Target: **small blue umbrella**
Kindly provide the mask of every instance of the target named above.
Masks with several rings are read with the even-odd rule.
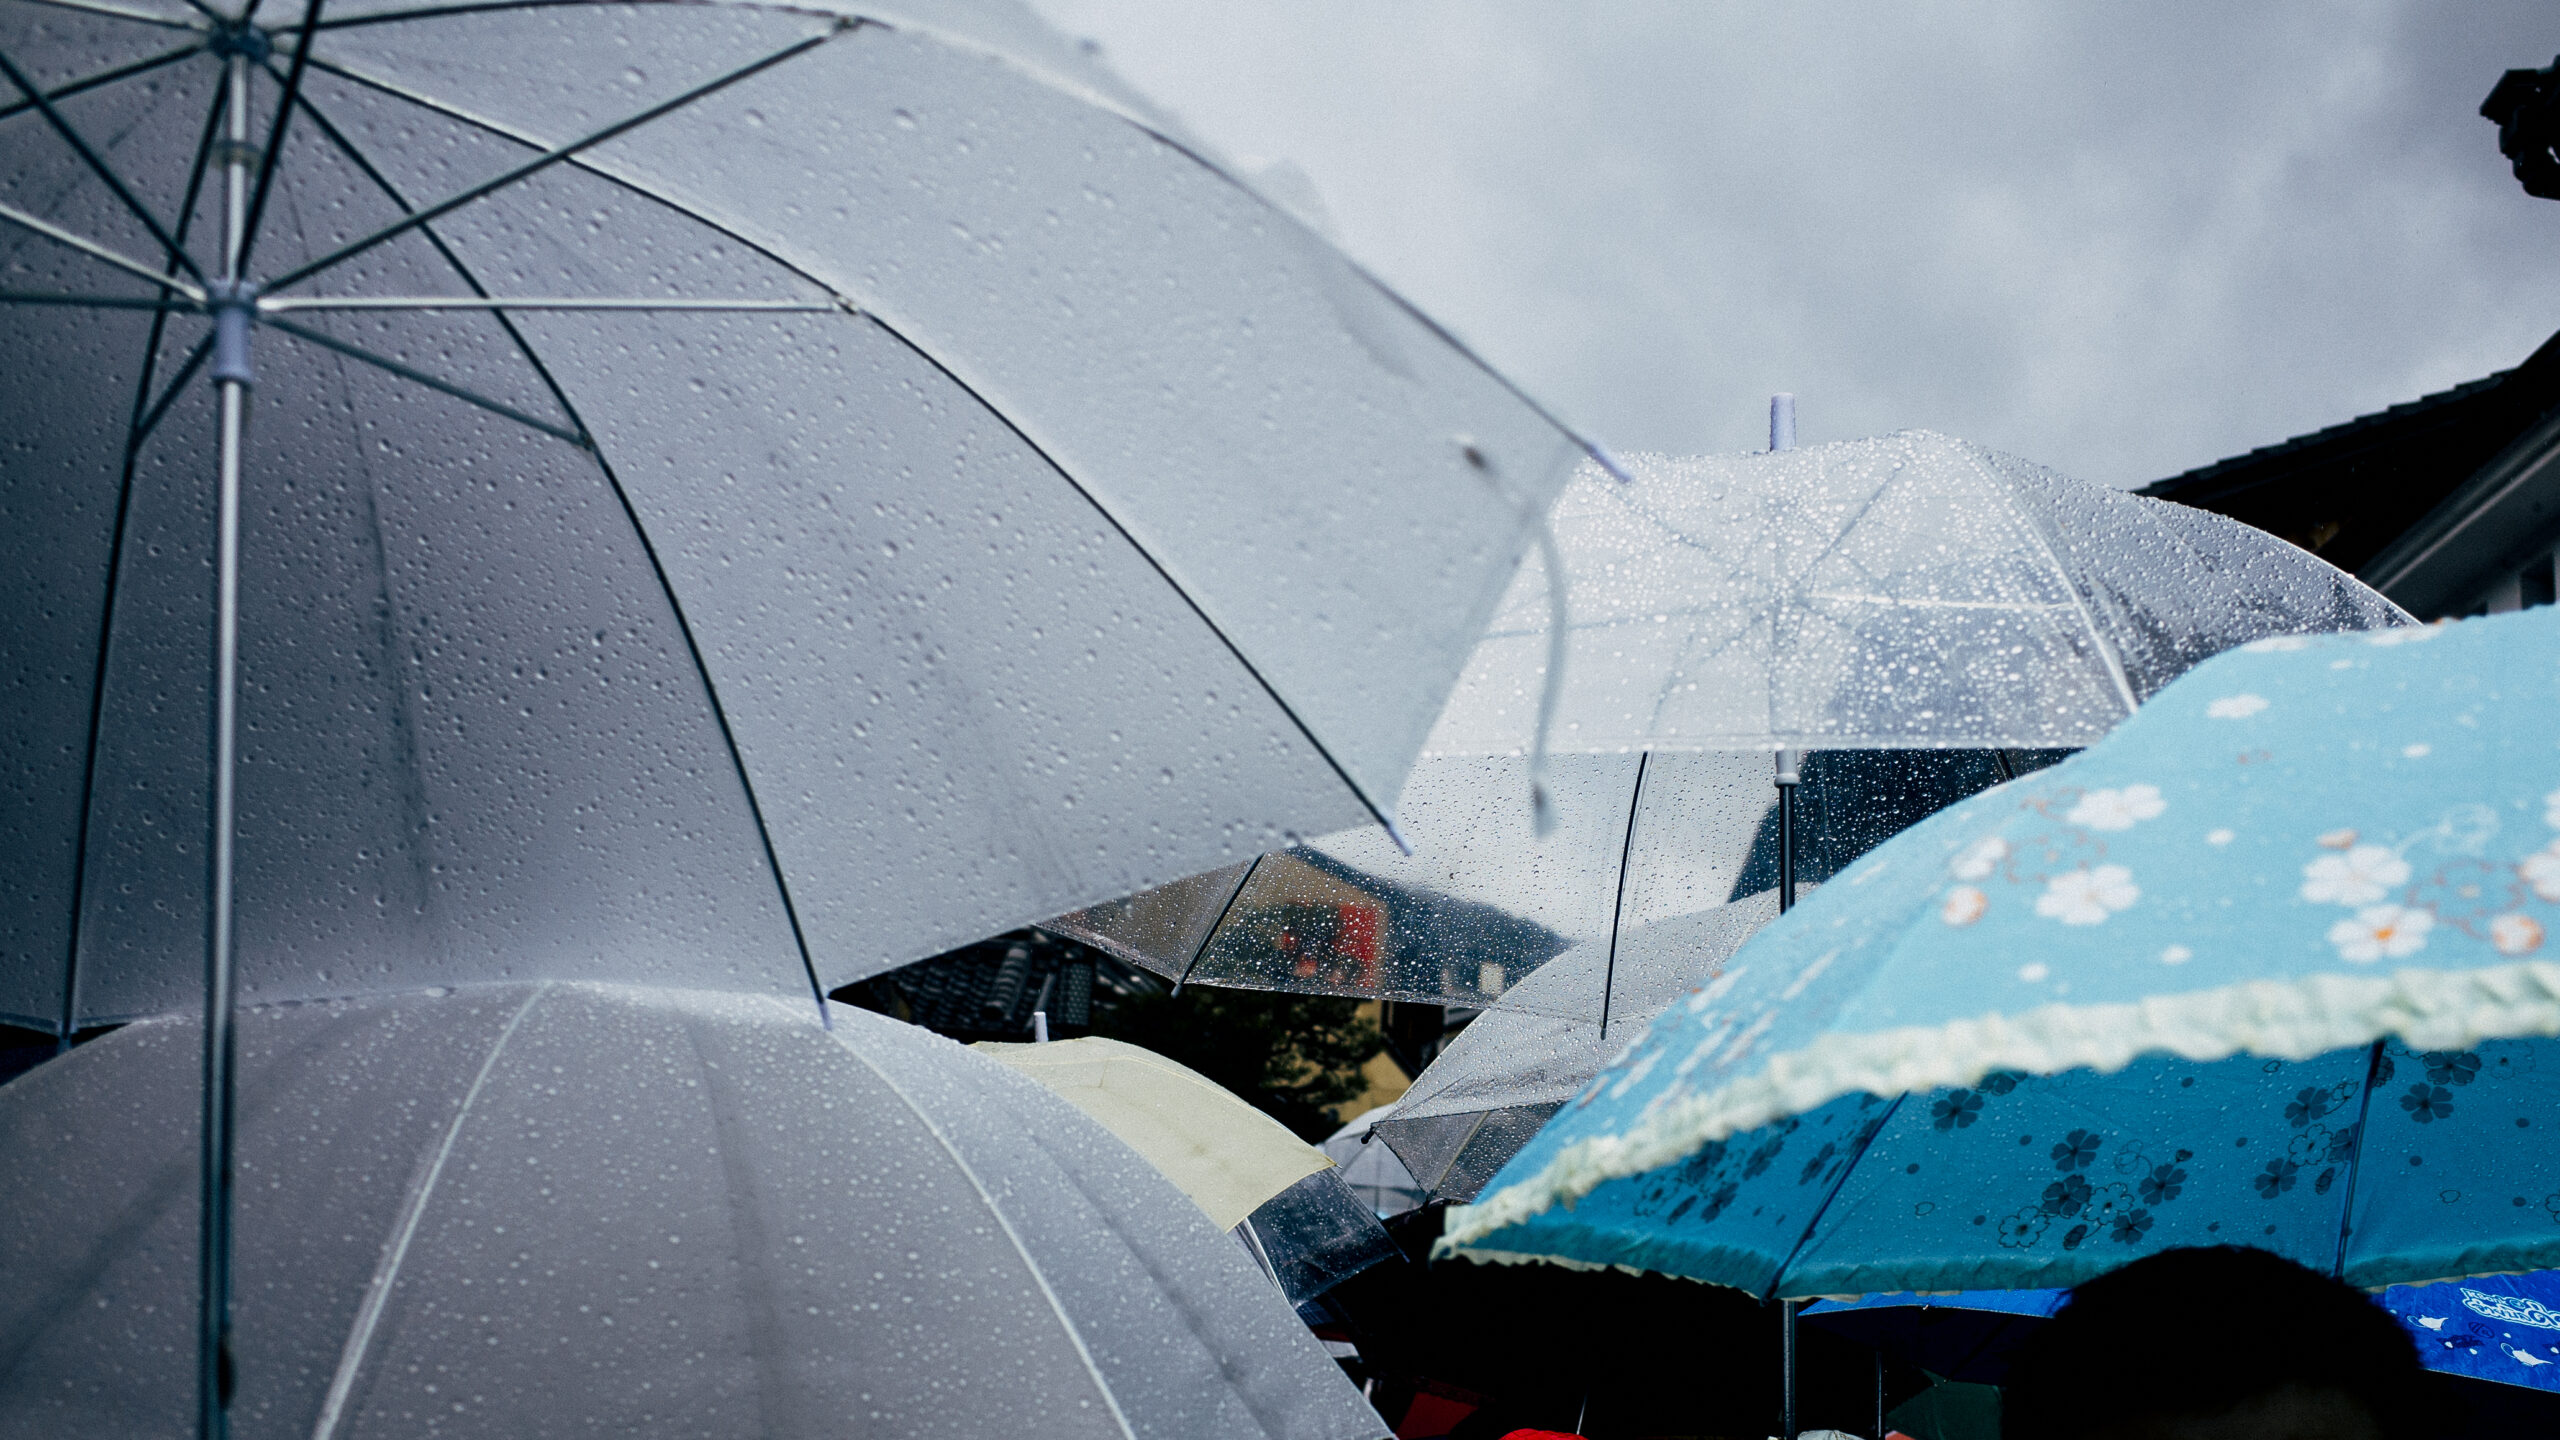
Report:
[[[2560,1126],[2560,1050],[2531,1038],[2560,1033],[2560,972],[2544,942],[2560,900],[2560,610],[2434,628],[2256,642],[2192,671],[2081,757],[1975,797],[1888,843],[1748,944],[1578,1096],[1451,1222],[1447,1246],[1477,1256],[1636,1266],[1784,1295],[2064,1286],[2171,1244],[2257,1243],[2367,1286],[2560,1265],[2560,1150],[2530,1132]]]
[[[2540,1271],[2388,1288],[2374,1298],[2408,1329],[2424,1365],[2441,1372],[2560,1394],[2560,1272]],[[1936,1374],[1960,1381],[1998,1383],[2005,1377],[2006,1352],[2061,1306],[2067,1291],[2043,1289],[1965,1292],[1951,1295],[1879,1294],[1813,1304],[1802,1311],[1807,1322],[1896,1353]],[[2199,1296],[2199,1308],[2219,1312],[2247,1310],[2247,1296]]]

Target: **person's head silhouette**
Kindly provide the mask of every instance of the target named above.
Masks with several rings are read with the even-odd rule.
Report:
[[[2405,1440],[2423,1433],[2423,1372],[2412,1343],[2397,1321],[2358,1290],[2267,1251],[2226,1246],[2167,1250],[2077,1286],[2061,1310],[2018,1351],[2003,1393],[2003,1440]]]

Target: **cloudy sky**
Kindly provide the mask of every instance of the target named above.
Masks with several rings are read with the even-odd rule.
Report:
[[[2133,485],[2515,364],[2560,325],[2560,204],[2524,196],[2475,110],[2503,68],[2548,64],[2560,46],[2560,7],[2549,0],[2330,0],[2319,3],[1995,3],[1991,0],[1663,0],[1035,0],[1039,7],[1232,158],[1299,171],[1346,248],[1534,391],[1614,448],[1689,451],[1763,445],[1767,393],[1797,391],[1806,443],[1923,425],[2007,449],[2087,478]]]

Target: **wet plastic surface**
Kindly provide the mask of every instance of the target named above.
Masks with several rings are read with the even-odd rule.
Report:
[[[1926,431],[1772,453],[1703,457],[1629,456],[1630,486],[1586,466],[1552,513],[1572,585],[1567,684],[1550,743],[1557,750],[1898,747],[2075,747],[2089,745],[2162,685],[2209,656],[2264,635],[2383,627],[2409,619],[2370,589],[2309,554],[2226,518],[2067,478],[2031,463]],[[1531,555],[1427,745],[1430,754],[1526,753],[1549,645],[1544,565]]]
[[[1576,945],[1604,955],[1609,936],[1714,909],[1777,884],[1777,798],[1769,756],[1757,751],[1555,756],[1545,778],[1558,824],[1541,837],[1529,809],[1525,759],[1426,759],[1404,794],[1404,821],[1417,853],[1403,856],[1371,826],[1329,835],[1256,861],[1054,919],[1047,925],[1160,974],[1205,983],[1480,1007],[1491,1005]],[[2001,758],[1984,751],[1822,752],[1807,758],[1797,798],[1797,877],[1808,890],[1905,826],[2002,778]],[[2021,772],[2049,757],[2022,751],[2006,763]],[[1596,979],[1585,1014],[1597,1021]]]
[[[1386,809],[1577,447],[1563,431],[1018,6],[919,0],[868,17],[757,5],[329,8],[247,267],[273,301],[397,296],[746,301],[815,306],[813,313],[274,311],[258,329],[244,484],[240,931],[242,994],[263,1002],[438,983],[587,978],[805,994],[801,942],[829,988],[1062,910],[1213,868]],[[160,1011],[194,994],[202,923],[211,389],[187,367],[206,317],[0,306],[1,424],[18,445],[0,478],[0,598],[20,620],[0,642],[0,679],[19,721],[0,742],[0,822],[12,843],[0,1015],[45,1028]],[[189,189],[219,66],[203,51],[63,98],[62,109],[199,257],[218,228],[218,184]],[[154,264],[163,251],[32,110],[0,119],[0,199]],[[44,85],[104,74],[193,41],[194,29],[19,6],[0,45]],[[138,297],[145,283],[11,225],[0,230],[14,290]],[[571,145],[578,151],[298,281],[291,272]],[[302,10],[278,0],[274,66],[253,76],[253,133],[265,136]]]
[[[613,1433],[980,1436],[999,1433],[1373,1437],[1383,1429],[1246,1256],[1131,1150],[1046,1089],[961,1046],[868,1013],[838,1008],[834,1033],[819,1030],[802,1003],[691,992],[554,984],[268,1008],[243,1015],[234,1433],[243,1436]],[[0,1293],[0,1433],[57,1436],[180,1432],[192,1411],[197,1025],[168,1019],[131,1026],[0,1088],[0,1266],[12,1279]]]

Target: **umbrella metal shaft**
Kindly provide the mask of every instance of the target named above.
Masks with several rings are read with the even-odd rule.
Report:
[[[241,453],[248,384],[244,354],[217,354],[215,370],[219,409],[215,552],[216,573],[210,723],[206,1023],[202,1105],[198,1431],[203,1440],[221,1440],[227,1431],[226,1410],[231,1384],[229,1290],[231,1248],[234,1069],[234,918],[240,490]],[[224,160],[224,282],[236,305],[244,240],[248,181],[248,55],[236,51],[228,57]],[[216,327],[243,325],[245,315],[216,315]]]
[[[1780,1440],[1795,1440],[1798,1434],[1797,1419],[1797,1314],[1801,1302],[1783,1299],[1779,1302],[1782,1328],[1782,1398]]]
[[[1778,791],[1777,831],[1779,910],[1784,913],[1793,907],[1796,892],[1794,827],[1796,790],[1800,781],[1800,752],[1791,749],[1777,751],[1775,784]]]

